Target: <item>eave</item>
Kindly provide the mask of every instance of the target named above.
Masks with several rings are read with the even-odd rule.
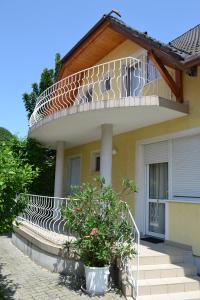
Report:
[[[57,80],[59,80],[65,76],[69,75],[82,69],[87,68],[95,64],[121,43],[127,39],[131,40],[143,48],[147,50],[154,50],[155,54],[162,60],[163,64],[173,68],[184,69],[183,62],[183,58],[179,55],[173,52],[168,46],[145,35],[145,34],[131,28],[121,23],[111,16],[104,15],[89,31],[63,58],[61,61],[61,68],[59,74],[58,72]],[[101,48],[101,54],[95,58],[88,54],[88,62],[84,64],[80,64],[79,69],[74,63],[84,52],[84,50],[94,47],[99,41],[106,37],[107,31],[109,31],[112,36],[106,46]],[[115,41],[118,37],[119,42]]]

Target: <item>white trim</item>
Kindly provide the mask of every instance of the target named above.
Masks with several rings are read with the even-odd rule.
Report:
[[[168,140],[181,137],[190,136],[200,134],[200,127],[197,127],[193,128],[180,131],[167,134],[150,138],[144,139],[143,139],[136,141],[136,145],[139,144],[145,145],[146,144],[157,142]]]
[[[183,199],[185,198],[176,199],[178,198],[174,198],[169,200],[166,202],[173,203],[180,203],[195,204],[200,204],[200,198],[191,198]]]
[[[166,239],[166,205],[167,199],[164,200],[152,199],[149,198],[149,165],[151,164],[145,164],[145,167],[144,165],[146,175],[145,176],[146,181],[145,186],[145,203],[146,227],[145,233],[149,235],[164,239]],[[158,200],[160,202],[158,203],[164,204],[165,208],[165,233],[163,234],[158,233],[154,232],[151,232],[149,229],[149,203],[157,203]],[[168,181],[168,185],[169,187],[169,183]]]
[[[136,212],[135,217],[137,225],[141,234],[145,234],[146,222],[146,218],[142,216],[144,216],[143,206],[144,208],[145,206],[145,195],[144,191],[145,183],[145,175],[144,160],[144,148],[142,144],[138,144],[136,147],[136,171],[135,175],[136,181],[138,188],[138,193],[135,194],[135,198],[136,206],[135,204]]]

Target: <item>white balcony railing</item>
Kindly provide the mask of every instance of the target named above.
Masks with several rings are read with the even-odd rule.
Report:
[[[29,194],[25,195],[17,195],[16,202],[20,196],[27,197],[27,205],[25,210],[17,218],[18,223],[23,225],[34,233],[46,239],[59,245],[63,245],[67,241],[75,239],[75,235],[68,231],[66,228],[67,221],[63,220],[61,212],[62,208],[67,206],[69,201],[73,201],[68,198],[46,197],[48,196],[33,195]],[[136,254],[134,261],[125,258],[123,262],[123,266],[125,271],[127,275],[127,279],[132,286],[133,290],[133,296],[137,298],[138,292],[138,285],[139,263],[139,256],[140,234],[136,224],[130,210],[127,204],[127,209],[122,211],[120,218],[125,219],[130,224],[132,229],[131,238]],[[123,242],[123,235],[120,240],[120,242]]]
[[[47,89],[39,96],[33,113],[30,118],[29,125],[31,127],[44,118],[57,111],[73,106],[78,106],[85,103],[107,100],[119,100],[125,98],[152,95],[156,95],[171,99],[172,97],[171,92],[169,88],[161,77],[157,70],[151,62],[146,63],[146,58],[141,60],[131,57],[126,57],[94,66],[71,75],[57,82]]]

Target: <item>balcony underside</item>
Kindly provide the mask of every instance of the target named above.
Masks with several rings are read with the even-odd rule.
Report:
[[[29,131],[29,137],[36,139],[42,143],[54,147],[57,141],[66,141],[66,148],[68,148],[83,144],[100,139],[100,125],[107,123],[113,124],[113,133],[114,135],[129,131],[138,129],[147,126],[182,117],[188,114],[188,105],[180,103],[156,96],[143,96],[141,97],[132,97],[121,99],[105,101],[99,101],[81,104],[77,106],[72,106],[53,113],[36,123]]]

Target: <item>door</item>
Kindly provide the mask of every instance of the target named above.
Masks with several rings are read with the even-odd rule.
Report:
[[[69,159],[69,165],[68,182],[68,193],[70,193],[72,192],[72,188],[71,187],[76,185],[80,185],[80,158],[81,157],[77,156]]]
[[[133,66],[128,67],[126,73],[126,85],[127,97],[132,96],[138,96],[141,90],[141,75],[142,77],[141,71],[141,67],[139,63],[138,63]]]
[[[168,198],[168,165],[167,161],[162,163],[153,163],[147,165],[147,223],[147,234],[160,238],[165,238],[165,221],[166,201]]]

